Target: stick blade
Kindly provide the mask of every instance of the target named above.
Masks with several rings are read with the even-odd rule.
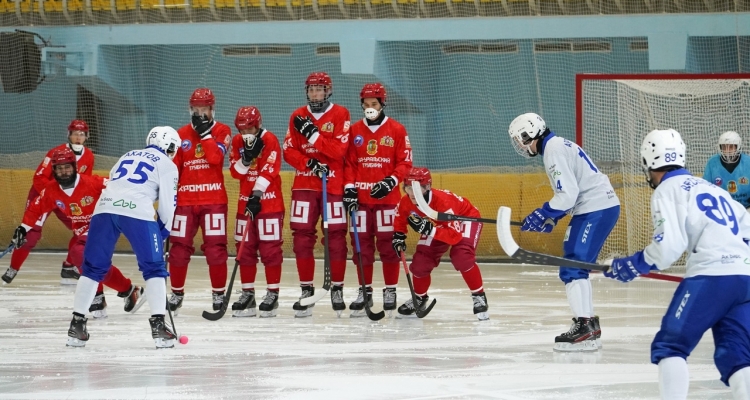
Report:
[[[372,312],[369,308],[370,307],[366,307],[366,312],[369,319],[373,321],[378,321],[384,318],[385,316],[385,312],[381,310],[380,312],[376,313]]]
[[[207,311],[203,311],[202,316],[204,318],[211,321],[217,321],[223,317],[226,312],[227,308],[226,307],[222,307],[222,309],[214,313],[212,313]]]
[[[429,313],[435,305],[437,300],[433,298],[431,303],[430,304],[430,305],[415,312],[418,318],[423,318],[429,314]]]
[[[498,210],[496,229],[497,235],[501,246],[508,256],[513,257],[519,248],[512,235],[510,227],[511,225],[511,208],[502,205]]]
[[[411,186],[414,193],[418,208],[428,217],[434,220],[438,221],[438,212],[434,210],[429,206],[424,198],[421,194],[421,187],[418,181],[412,181]]]
[[[328,290],[324,285],[323,289],[325,290],[321,290],[316,293],[312,296],[299,300],[300,305],[303,306],[308,306],[314,304],[318,301],[322,299],[328,292]]]

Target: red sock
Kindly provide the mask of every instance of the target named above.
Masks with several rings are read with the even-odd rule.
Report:
[[[315,260],[311,258],[309,259],[297,259],[296,261],[299,278],[301,283],[306,283],[311,284],[314,278],[314,274]]]
[[[108,287],[113,289],[118,292],[125,292],[130,290],[132,282],[129,278],[125,277],[122,273],[116,266],[112,265],[109,271],[104,277],[102,283]]]
[[[368,286],[372,285],[373,276],[373,272],[374,268],[373,265],[364,265],[363,269],[365,274],[364,280],[364,284]],[[360,271],[360,269],[357,265],[357,268],[358,284],[361,285],[363,284],[363,278]]]
[[[385,285],[387,287],[394,287],[398,285],[399,275],[400,268],[399,263],[389,263],[383,262],[383,273]]]
[[[254,288],[254,283],[256,278],[257,272],[257,265],[241,265],[239,267],[242,286],[243,289],[247,289]]]
[[[424,296],[427,292],[431,283],[431,275],[427,275],[424,277],[417,277],[412,275],[413,280],[414,292],[419,296]]]
[[[71,253],[73,249],[73,248],[78,240],[77,236],[73,235],[69,241],[68,247],[68,251],[67,256],[65,262],[72,265],[74,264],[72,260]]]
[[[472,293],[479,293],[483,291],[483,282],[481,273],[479,268],[477,264],[474,264],[474,266],[468,270],[461,272],[462,276]]]
[[[178,293],[184,293],[184,288],[188,267],[186,266],[177,266],[170,264],[169,266],[170,282],[172,291]]]
[[[99,282],[98,284],[96,293],[98,294],[99,293],[103,293],[103,282]]]
[[[270,266],[265,267],[265,272],[268,288],[268,290],[274,291],[278,292],[281,275],[282,270],[280,265],[278,266]]]
[[[30,253],[30,249],[25,248],[24,246],[19,249],[14,249],[11,256],[10,267],[18,271],[26,260]]]
[[[344,280],[347,260],[340,260],[338,261],[331,261],[331,282],[343,282]]]
[[[216,292],[224,292],[227,281],[227,264],[225,263],[221,265],[209,266],[209,274],[213,291]]]

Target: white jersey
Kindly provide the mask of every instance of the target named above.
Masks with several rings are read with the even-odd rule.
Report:
[[[100,196],[99,202],[95,208],[94,215],[104,213],[116,214],[149,221],[155,221],[154,208],[154,202],[158,200],[158,215],[168,230],[171,226],[176,204],[178,173],[177,167],[169,157],[154,147],[141,150],[133,150],[122,156],[111,170],[109,176],[110,180]]]
[[[693,177],[685,169],[667,173],[652,195],[651,206],[654,229],[653,241],[644,249],[644,260],[662,270],[667,268],[686,251],[688,252],[686,277],[701,275],[750,275],[750,248],[744,240],[750,240],[750,217],[743,206],[731,198],[727,192],[701,178]]]
[[[607,209],[621,204],[607,176],[600,171],[578,145],[566,139],[553,135],[546,140],[543,155],[543,159],[546,172],[555,194],[549,202],[549,206],[555,210],[568,211],[572,216]]]

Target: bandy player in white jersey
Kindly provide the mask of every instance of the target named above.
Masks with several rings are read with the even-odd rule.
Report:
[[[556,135],[548,129],[544,120],[538,114],[528,113],[519,116],[510,124],[509,133],[514,147],[518,153],[526,157],[542,154],[545,169],[554,193],[553,198],[525,218],[521,230],[550,233],[555,225],[566,213],[572,216],[566,232],[563,246],[564,258],[595,263],[607,237],[617,222],[620,211],[620,202],[607,176],[602,173],[577,144]],[[592,289],[589,279],[589,270],[563,267],[560,267],[560,279],[564,282],[568,301],[574,316],[570,330],[556,337],[554,349],[558,351],[598,351],[598,339],[601,334],[598,318],[594,316]]]
[[[654,190],[651,200],[651,208],[654,231],[652,242],[643,250],[627,257],[612,260],[610,270],[603,275],[626,283],[652,270],[663,270],[679,259],[685,251],[688,255],[685,278],[677,287],[651,347],[651,362],[658,365],[661,399],[687,399],[689,379],[686,359],[708,329],[712,330],[715,346],[714,359],[721,376],[721,381],[730,386],[735,399],[750,400],[750,246],[750,218],[743,205],[732,199],[729,193],[705,180],[691,175],[685,168],[685,144],[676,130],[653,130],[644,139],[640,152],[647,181]]]
[[[68,346],[83,347],[89,339],[86,324],[85,314],[94,296],[98,284],[109,270],[116,243],[122,233],[128,239],[136,256],[138,266],[146,282],[145,295],[153,314],[149,320],[153,339],[157,348],[173,347],[175,336],[164,320],[166,309],[166,281],[167,273],[163,250],[163,241],[168,237],[176,206],[178,171],[172,160],[180,146],[181,141],[177,132],[171,126],[154,127],[148,134],[146,149],[131,151],[122,156],[111,170],[108,185],[102,192],[90,223],[89,236],[84,252],[83,270],[76,289],[73,317],[68,333]],[[158,201],[158,209],[155,216],[154,201]]]

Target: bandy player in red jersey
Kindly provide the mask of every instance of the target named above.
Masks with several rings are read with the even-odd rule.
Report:
[[[189,100],[191,122],[177,130],[181,140],[181,147],[173,158],[179,172],[177,202],[172,229],[170,234],[171,248],[169,252],[169,268],[172,293],[169,302],[170,310],[175,311],[181,307],[184,296],[184,286],[191,255],[194,253],[193,240],[200,226],[203,234],[203,244],[201,248],[206,258],[212,287],[213,309],[220,310],[225,298],[224,294],[227,277],[227,239],[226,226],[228,202],[222,171],[231,136],[231,129],[226,125],[214,120],[215,96],[209,88],[199,88],[194,91]]]
[[[72,120],[68,127],[68,143],[62,144],[49,150],[44,159],[37,168],[33,178],[33,184],[29,191],[26,208],[38,197],[40,192],[51,182],[55,182],[51,164],[51,156],[55,151],[66,148],[72,150],[76,157],[78,169],[77,174],[91,175],[94,167],[94,153],[83,145],[88,137],[89,128],[84,120]],[[27,233],[25,245],[13,251],[10,263],[10,268],[2,278],[5,283],[9,283],[20,269],[30,252],[34,248],[41,237],[43,225],[48,215],[44,213],[31,227]],[[61,276],[61,284],[76,284],[79,274],[72,260],[70,252],[77,239],[74,234],[68,245],[68,256],[62,265]],[[54,209],[55,216],[71,231],[71,220],[60,209]]]
[[[265,267],[267,291],[259,307],[261,317],[275,317],[278,306],[279,287],[283,257],[282,243],[283,245],[282,231],[285,208],[281,190],[281,150],[279,142],[275,135],[262,127],[261,112],[254,106],[240,108],[236,114],[235,125],[239,132],[232,140],[230,155],[230,171],[232,176],[240,181],[239,199],[237,207],[235,237],[239,263],[242,288],[242,294],[237,302],[232,305],[233,317],[256,316],[255,281],[257,272],[258,254]],[[240,254],[240,244],[247,228],[247,239]]]
[[[97,202],[105,185],[105,178],[96,176],[77,174],[76,169],[76,156],[69,148],[62,148],[54,151],[50,156],[50,164],[53,171],[53,181],[49,182],[41,191],[39,195],[25,211],[21,225],[17,227],[11,242],[16,246],[22,246],[34,224],[42,216],[54,210],[61,211],[71,222],[73,231],[77,240],[68,252],[73,264],[79,268],[83,265],[83,252],[88,236],[89,224]],[[131,280],[125,277],[117,267],[113,266],[102,283],[118,291],[118,296],[125,299],[125,312],[131,312],[142,293],[142,289],[132,284]],[[89,309],[93,314],[94,318],[106,318],[106,301],[103,294],[103,287],[100,283],[95,297]]]
[[[476,248],[481,232],[482,224],[477,222],[446,221],[433,221],[428,218],[417,208],[415,195],[422,195],[433,210],[440,212],[472,217],[480,217],[479,211],[466,199],[448,191],[430,188],[432,181],[430,171],[426,168],[417,167],[412,169],[404,181],[405,196],[398,203],[394,225],[395,231],[393,235],[392,245],[395,251],[399,253],[406,251],[406,239],[407,225],[421,235],[409,269],[413,277],[414,291],[418,298],[418,304],[414,304],[411,298],[397,309],[401,317],[415,316],[416,307],[421,307],[428,302],[427,292],[431,282],[431,271],[438,266],[442,255],[450,248],[450,259],[455,269],[460,272],[472,294],[473,312],[480,321],[489,319],[487,302],[483,287],[482,275],[476,262]],[[422,193],[414,193],[411,187],[413,180],[420,183]]]
[[[346,239],[347,219],[343,204],[343,188],[344,162],[349,139],[350,117],[349,111],[342,106],[331,103],[329,99],[333,91],[331,78],[326,72],[313,72],[307,78],[305,83],[308,105],[299,108],[292,113],[283,147],[284,160],[296,169],[292,190],[290,225],[293,232],[293,245],[302,292],[300,299],[314,295],[313,281],[315,261],[312,253],[317,237],[316,225],[322,213],[322,174],[327,173],[327,207],[331,277],[332,282],[343,283],[347,254]],[[296,317],[312,316],[312,306],[302,306],[297,301],[293,306]]]
[[[366,300],[372,307],[372,284],[375,249],[379,252],[382,263],[385,286],[383,290],[383,309],[389,312],[396,309],[396,292],[399,276],[399,257],[391,246],[395,209],[401,197],[399,185],[412,168],[412,151],[406,129],[397,121],[385,115],[384,110],[386,106],[387,94],[385,87],[379,83],[369,83],[364,85],[360,93],[361,102],[365,117],[351,126],[351,138],[346,159],[345,176],[344,203],[349,213],[356,209],[356,221],[361,248],[361,255],[365,276],[360,276],[360,268],[356,268],[360,284],[364,281],[367,289]],[[351,317],[364,316],[365,295],[360,286],[357,299],[350,304]],[[342,285],[334,284],[332,291],[342,291]],[[357,265],[359,258],[355,253],[352,260]],[[352,244],[354,243],[352,228]]]

